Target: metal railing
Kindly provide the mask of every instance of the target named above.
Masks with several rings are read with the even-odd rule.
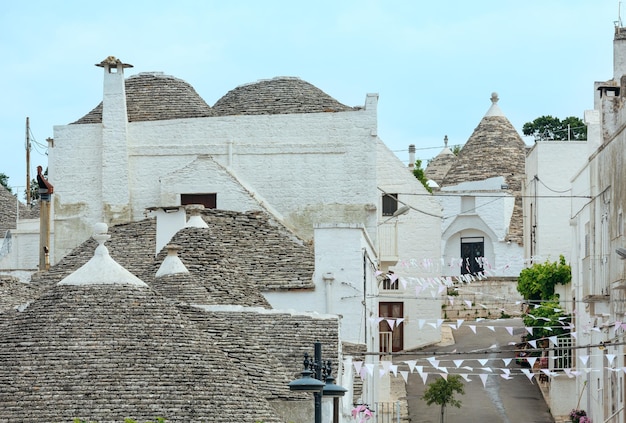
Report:
[[[373,423],[401,423],[401,411],[400,402],[398,401],[396,402],[378,402],[374,404]]]

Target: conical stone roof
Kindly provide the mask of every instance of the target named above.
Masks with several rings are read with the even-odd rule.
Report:
[[[0,237],[4,237],[7,230],[14,229],[17,227],[18,212],[20,219],[30,219],[39,217],[38,208],[32,210],[22,203],[17,201],[17,198],[2,185],[0,185]]]
[[[457,158],[450,168],[442,182],[441,187],[455,185],[464,182],[485,180],[492,177],[503,176],[512,190],[521,192],[521,183],[525,167],[525,145],[520,136],[506,117],[502,112],[497,104],[498,100],[497,94],[493,93],[492,98],[492,105],[459,153]]]
[[[131,76],[125,80],[125,85],[127,105],[128,122],[165,120],[190,118],[207,117],[215,115],[209,105],[200,97],[192,86],[183,80],[157,72],[141,73]],[[96,108],[78,120],[74,124],[102,123],[102,101]]]
[[[429,162],[425,170],[424,174],[427,179],[434,181],[440,186],[447,173],[452,166],[456,159],[456,156],[448,146],[448,137],[445,135],[444,142],[445,146],[439,154]]]
[[[174,306],[123,269],[115,267],[109,271],[104,268],[106,248],[100,244],[98,253],[76,273],[70,275],[36,300],[9,322],[3,322],[0,343],[0,422],[68,422],[76,418],[102,422],[118,422],[129,416],[142,421],[161,416],[173,422],[209,421],[226,423],[255,421],[280,422],[268,402],[251,383],[243,371],[215,346],[208,335],[203,332]],[[91,281],[93,276],[100,278],[98,284]],[[96,272],[107,273],[103,278]]]
[[[312,84],[295,77],[278,77],[271,79],[258,81],[254,83],[242,85],[228,92],[214,104],[213,111],[218,115],[254,115],[277,114],[336,112],[355,110],[353,108],[342,104]]]
[[[516,197],[506,239],[523,245],[522,183],[525,171],[525,163],[526,147],[520,136],[497,104],[499,99],[497,93],[493,93],[491,99],[492,105],[459,153],[442,182],[441,187],[457,185],[463,182],[480,181],[494,177],[504,177],[510,193]]]

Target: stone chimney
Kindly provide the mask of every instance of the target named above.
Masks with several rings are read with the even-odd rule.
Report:
[[[169,207],[158,207],[148,208],[146,215],[156,216],[156,236],[155,255],[158,255],[162,248],[167,245],[175,234],[186,226],[186,215],[185,206],[173,206]]]
[[[128,123],[125,88],[124,69],[133,66],[123,63],[113,56],[109,56],[96,66],[104,68],[102,120],[102,188],[103,220],[108,224],[128,223],[131,218],[127,132]]]
[[[626,28],[616,25],[613,46],[613,79],[616,81],[620,81],[621,77],[626,74]]]
[[[409,165],[408,163],[409,170],[413,171],[415,164],[415,157],[416,149],[414,144],[410,144],[408,149],[409,155]]]

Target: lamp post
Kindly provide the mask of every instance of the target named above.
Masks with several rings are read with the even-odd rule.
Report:
[[[338,398],[344,395],[347,389],[335,384],[331,372],[331,364],[330,360],[324,362],[321,357],[321,353],[322,347],[320,342],[314,342],[314,356],[313,360],[309,360],[309,355],[305,352],[304,367],[302,377],[291,382],[288,385],[291,391],[310,392],[314,392],[314,409],[315,423],[322,423],[322,396],[334,397],[334,405],[333,422],[338,423]]]

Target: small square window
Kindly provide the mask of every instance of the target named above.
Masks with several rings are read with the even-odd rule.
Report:
[[[216,193],[208,193],[206,194],[181,194],[181,205],[186,205],[199,204],[203,205],[207,209],[216,209]]]
[[[398,194],[387,194],[389,193],[383,195],[382,200],[382,216],[392,216],[397,211],[398,207]]]

